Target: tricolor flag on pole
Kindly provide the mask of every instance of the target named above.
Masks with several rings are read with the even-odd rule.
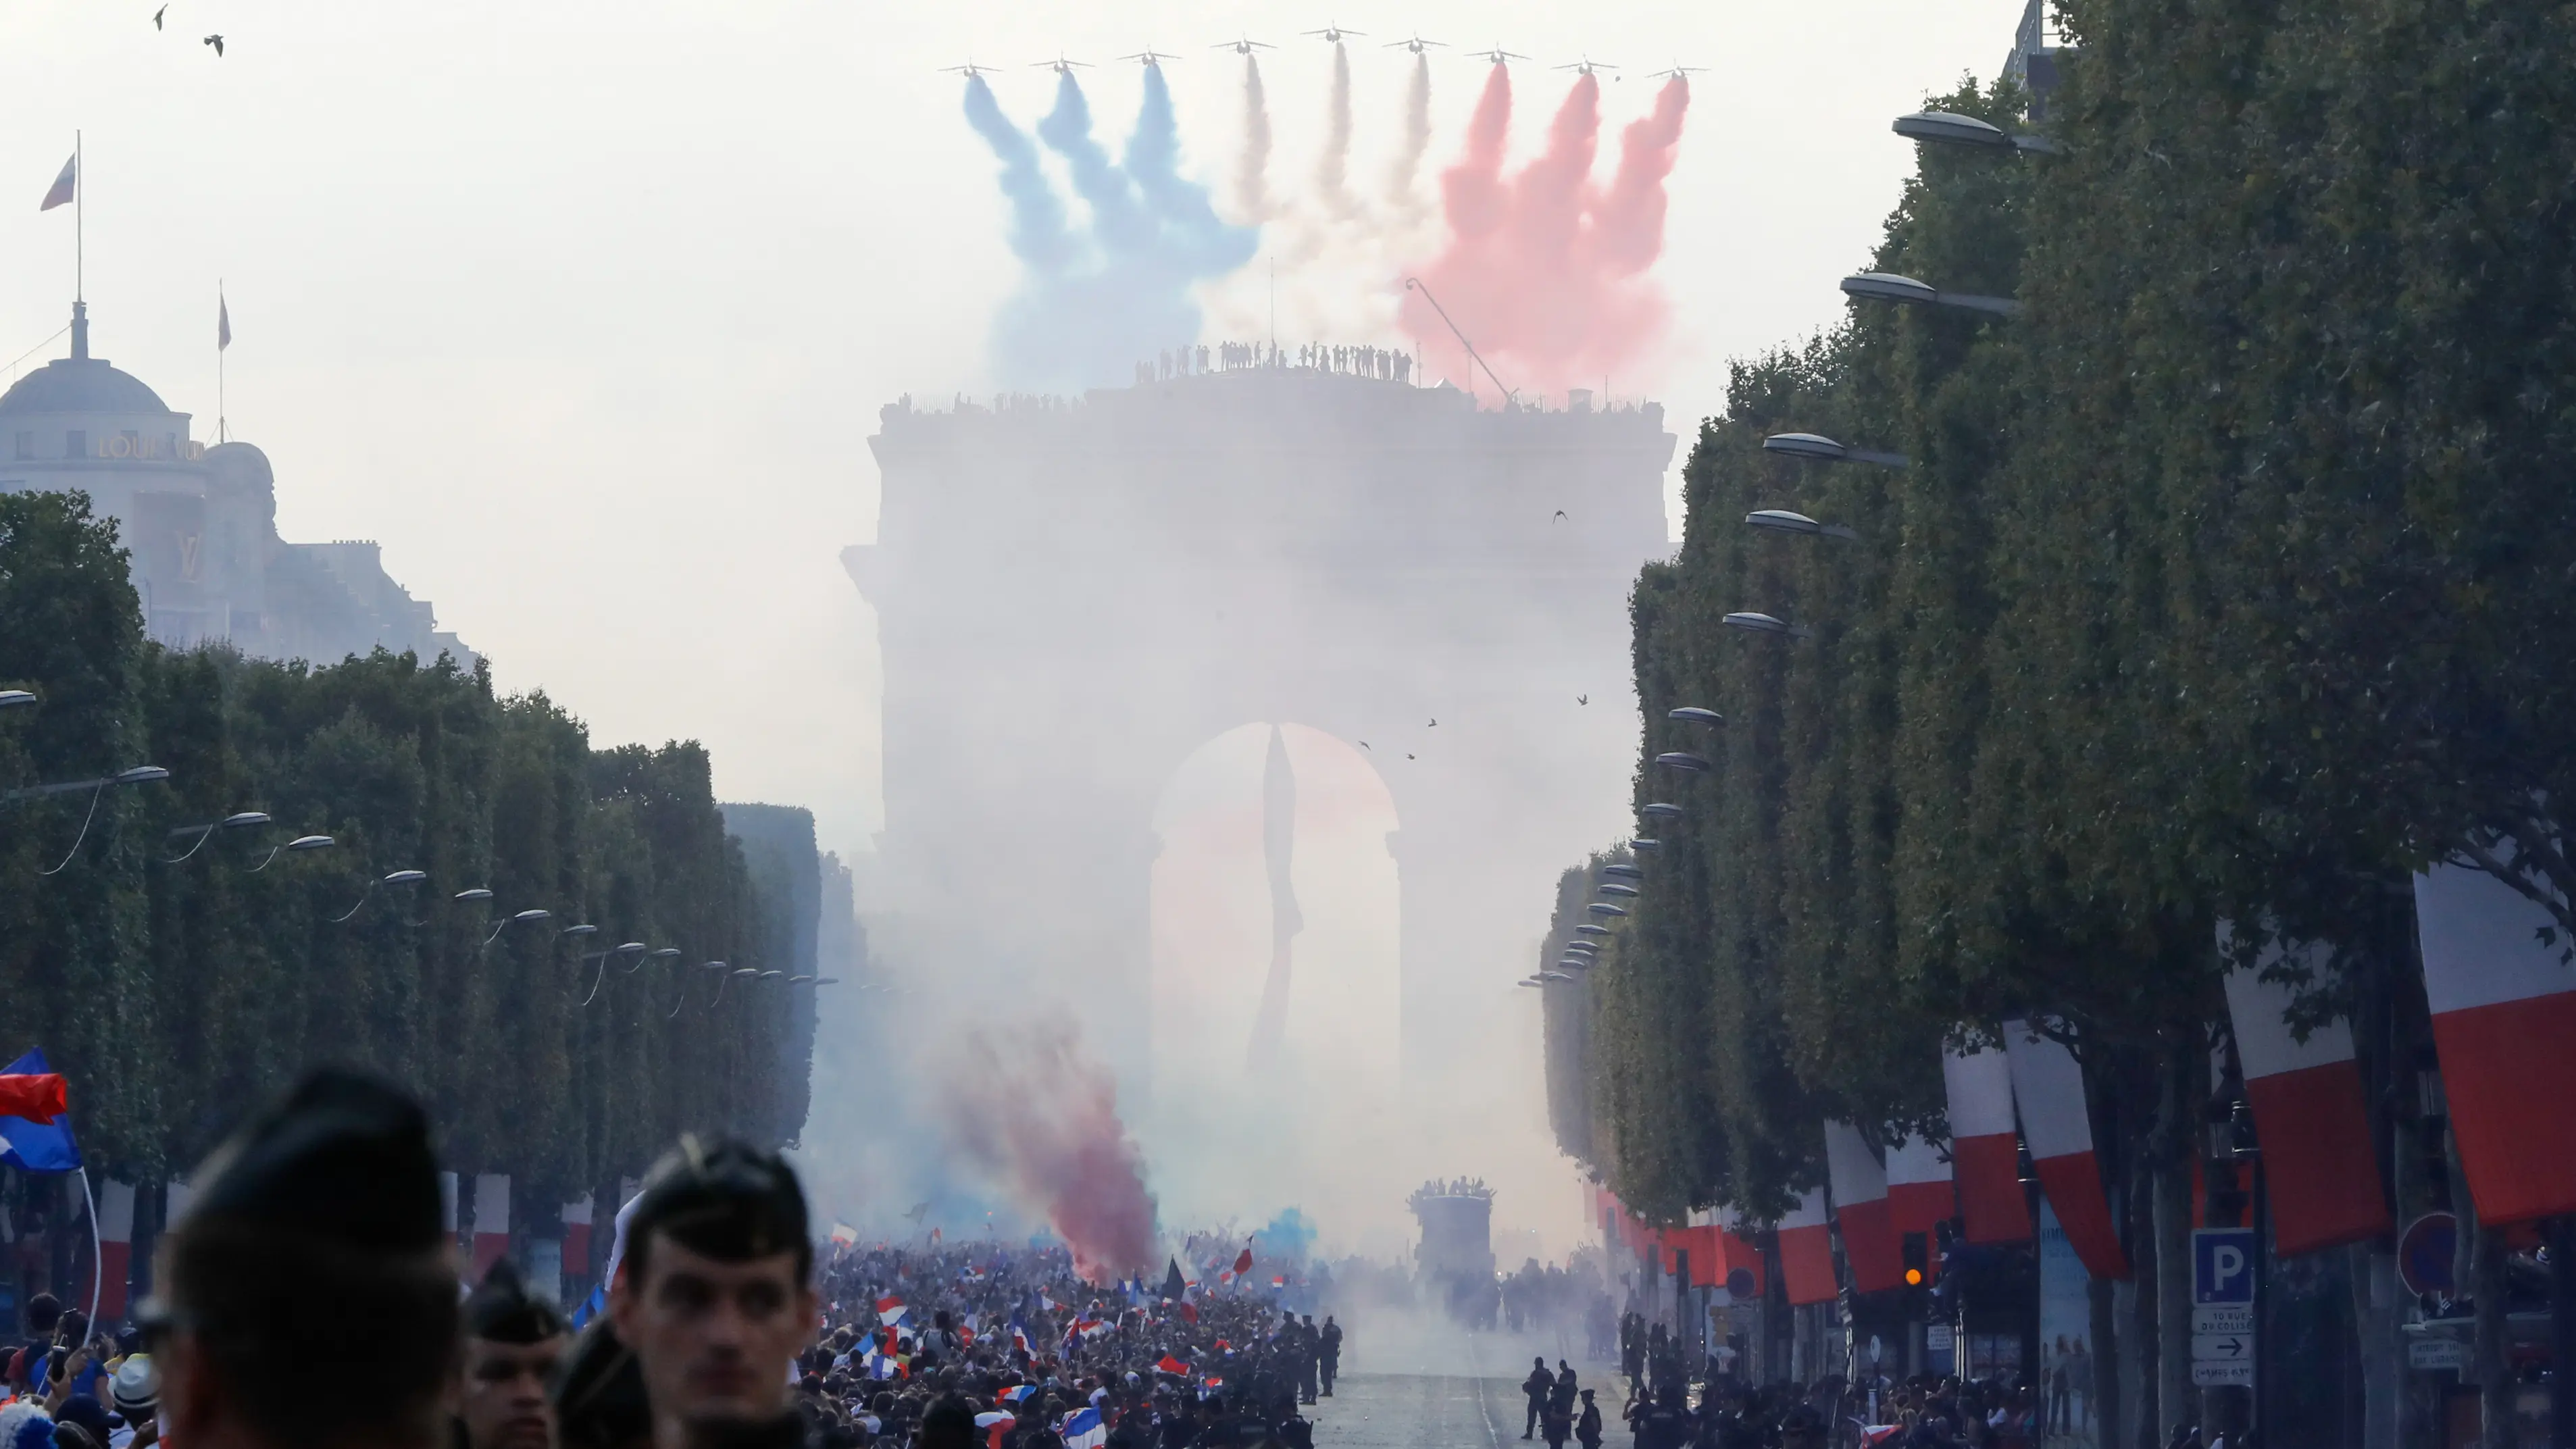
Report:
[[[229,322],[228,305],[219,288],[219,313],[218,346],[219,352],[228,349],[232,336]]]
[[[77,186],[78,156],[77,151],[66,162],[46,194],[40,206],[40,212],[53,209],[71,202],[75,199]]]
[[[904,1300],[899,1296],[887,1296],[876,1300],[875,1307],[880,1317],[881,1326],[893,1326],[901,1322],[907,1311]]]
[[[835,1221],[831,1228],[829,1239],[832,1243],[843,1246],[854,1246],[858,1239],[857,1231],[849,1225]]]
[[[2551,913],[2482,869],[2438,864],[2413,881],[2425,985],[2451,1123],[2478,1218],[2482,1223],[2508,1224],[2576,1212],[2576,1116],[2566,1109],[2576,1090],[2576,970],[2561,962],[2568,934]]]
[[[2081,1067],[2065,1044],[2020,1020],[2004,1022],[2002,1030],[2014,1095],[2033,1162],[2043,1191],[2087,1271],[2095,1278],[2126,1279],[2131,1274],[2112,1219],[2094,1147]]]
[[[1831,1238],[1823,1189],[1809,1189],[1779,1225],[1778,1242],[1784,1284],[1790,1305],[1799,1306],[1833,1301],[1840,1295],[1833,1266]]]
[[[1999,1046],[1963,1050],[1945,1047],[1943,1062],[1956,1191],[1965,1224],[1965,1239],[1972,1244],[2024,1243],[2032,1239],[2032,1224],[2019,1173],[2011,1069],[2005,1052]]]
[[[1936,1225],[1958,1215],[1950,1162],[1944,1159],[1938,1144],[1919,1134],[1891,1146],[1886,1158],[1891,1224],[1901,1246],[1907,1234],[1925,1235],[1927,1277],[1938,1257],[1930,1251]]]
[[[507,1174],[478,1174],[474,1181],[472,1274],[477,1282],[508,1249],[510,1239],[509,1218],[510,1180]]]
[[[2377,1237],[2392,1227],[2365,1105],[2365,1092],[2349,1023],[2340,1018],[2318,1024],[2301,1043],[2285,1022],[2296,992],[2289,982],[2262,980],[2262,971],[2281,962],[2283,950],[2275,943],[2253,967],[2229,970],[2224,985],[2249,1101],[2261,1137],[2268,1201],[2279,1253],[2295,1255]],[[2325,949],[2312,945],[2300,948],[2314,965],[2324,965]],[[2225,950],[2230,932],[2221,924],[2220,947]]]
[[[1902,1256],[1889,1214],[1887,1174],[1876,1152],[1851,1123],[1828,1121],[1824,1127],[1828,1172],[1835,1218],[1840,1228],[1845,1258],[1851,1270],[1855,1293],[1876,1293],[1902,1286]]]

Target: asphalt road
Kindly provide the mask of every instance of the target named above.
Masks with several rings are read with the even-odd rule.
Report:
[[[1523,1414],[1516,1380],[1434,1375],[1368,1375],[1342,1375],[1333,1398],[1305,1410],[1316,1425],[1315,1443],[1335,1449],[1504,1449],[1506,1441],[1518,1446]]]
[[[1520,1449],[1526,1408],[1519,1386],[1531,1353],[1560,1345],[1506,1336],[1442,1334],[1432,1340],[1382,1346],[1390,1366],[1412,1371],[1343,1373],[1334,1396],[1304,1410],[1315,1425],[1318,1449]],[[1600,1392],[1605,1418],[1615,1417],[1622,1396],[1613,1388],[1615,1368],[1589,1362],[1577,1364],[1582,1382]]]

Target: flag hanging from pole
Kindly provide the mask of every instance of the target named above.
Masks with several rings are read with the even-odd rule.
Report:
[[[228,349],[232,336],[229,319],[227,302],[219,289],[219,313],[218,344],[219,352]]]
[[[77,183],[77,151],[74,156],[68,159],[45,196],[40,206],[40,212],[70,203],[75,199]]]

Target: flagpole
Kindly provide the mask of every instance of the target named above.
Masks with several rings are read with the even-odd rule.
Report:
[[[74,200],[76,215],[76,305],[85,302],[85,204],[86,184],[82,132],[76,128],[76,145],[74,163]]]
[[[218,365],[219,399],[218,422],[218,443],[228,440],[225,400],[225,342],[219,325]],[[223,283],[219,277],[219,319],[229,319],[224,307]]]

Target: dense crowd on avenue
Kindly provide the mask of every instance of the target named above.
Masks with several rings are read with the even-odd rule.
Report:
[[[397,1089],[366,1076],[323,1071],[259,1114],[199,1168],[200,1193],[157,1242],[151,1289],[129,1324],[104,1332],[47,1296],[30,1303],[30,1344],[1,1356],[0,1449],[868,1449],[1185,1449],[1240,1445],[1307,1449],[1313,1432],[1301,1409],[1332,1393],[1342,1344],[1340,1325],[1283,1309],[1284,1275],[1251,1276],[1250,1249],[1195,1283],[1171,1260],[1161,1278],[1087,1283],[1064,1250],[973,1245],[862,1249],[836,1240],[820,1259],[799,1180],[774,1152],[684,1136],[621,1211],[602,1291],[572,1319],[504,1255],[469,1289],[461,1283],[423,1110]]]

